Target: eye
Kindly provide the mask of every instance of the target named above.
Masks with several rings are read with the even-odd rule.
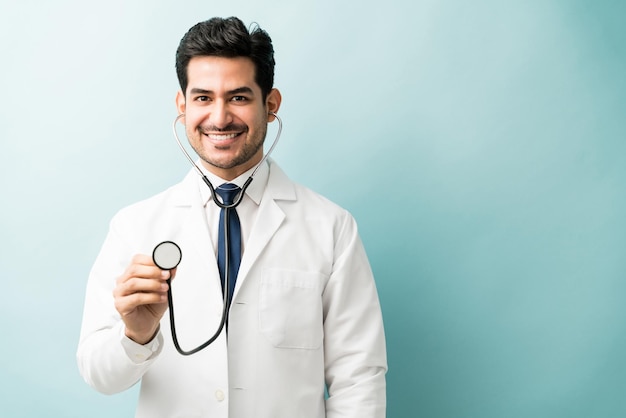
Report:
[[[195,101],[203,102],[207,102],[211,99],[207,96],[197,96],[195,99]]]
[[[231,101],[238,102],[243,102],[248,101],[248,98],[245,96],[237,95],[239,96],[233,96],[231,99]]]

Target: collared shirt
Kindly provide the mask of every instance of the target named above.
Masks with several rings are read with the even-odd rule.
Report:
[[[269,167],[267,161],[264,161],[255,174],[253,180],[246,190],[245,195],[241,202],[236,208],[237,213],[240,219],[242,238],[242,256],[245,251],[245,245],[248,240],[252,229],[256,220],[261,199],[269,177]],[[219,217],[221,209],[213,202],[211,191],[202,178],[198,175],[198,184],[201,200],[204,204],[207,222],[210,231],[211,241],[216,255],[217,253],[218,237]],[[210,172],[200,163],[200,162],[196,162],[198,166],[216,189],[221,185],[225,183],[235,184],[241,188],[255,169],[255,166],[231,181],[224,180]]]

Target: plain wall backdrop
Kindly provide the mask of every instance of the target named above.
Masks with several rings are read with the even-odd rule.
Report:
[[[115,211],[178,182],[190,168],[171,137],[176,86],[174,51],[189,26],[213,16],[238,16],[248,24],[256,20],[274,39],[277,64],[276,85],[282,92],[283,136],[274,156],[292,178],[331,198],[355,214],[374,271],[383,308],[388,342],[388,417],[393,418],[538,418],[626,417],[626,190],[626,44],[626,2],[602,0],[456,1],[414,0],[364,1],[156,1],[0,0],[0,200],[0,268],[3,286],[0,295],[0,415],[4,417],[132,417],[138,390],[106,397],[89,388],[78,375],[75,359],[87,276]]]

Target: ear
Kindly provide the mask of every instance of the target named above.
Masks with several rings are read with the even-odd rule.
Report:
[[[269,112],[277,113],[280,107],[281,101],[282,101],[282,97],[278,89],[273,89],[271,90],[266,99],[266,107]],[[275,117],[270,114],[268,118],[268,122],[274,121]]]
[[[186,109],[186,99],[181,89],[177,93],[176,98],[175,100],[178,113],[179,114],[184,114]],[[183,117],[181,121],[184,125],[185,122]]]

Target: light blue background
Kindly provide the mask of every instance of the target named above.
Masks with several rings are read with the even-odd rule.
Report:
[[[0,154],[1,220],[0,269],[3,282],[0,307],[0,415],[4,417],[130,417],[133,413],[137,389],[117,396],[101,396],[81,381],[74,362],[87,274],[103,240],[111,217],[120,208],[177,182],[189,169],[170,135],[177,84],[174,71],[174,50],[190,25],[213,16],[239,15],[246,23],[256,21],[274,37],[277,62],[276,84],[284,95],[280,113],[286,125],[275,157],[292,177],[347,207],[356,217],[375,272],[385,316],[389,355],[388,414],[390,418],[626,417],[626,221],[626,121],[626,3],[618,1],[342,1],[126,1],[88,2],[75,0],[2,2],[0,13]]]

